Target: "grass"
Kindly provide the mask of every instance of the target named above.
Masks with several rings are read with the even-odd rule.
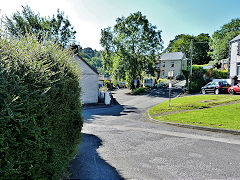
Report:
[[[214,106],[227,103],[234,101],[240,101],[240,96],[219,95],[218,95],[201,95],[197,96],[189,96],[172,99],[172,106],[170,107],[168,106],[169,102],[167,101],[164,102],[151,108],[149,111],[150,115],[153,115],[161,113],[178,112],[178,111],[187,110],[201,109],[208,108],[212,106]]]
[[[227,129],[240,130],[240,100],[240,96],[218,95],[203,95],[199,96],[193,96],[178,98],[172,100],[172,107],[168,108],[168,101],[155,106],[148,111],[154,119],[162,121],[194,125],[212,127],[223,128]],[[229,103],[234,101],[239,101],[233,104],[224,105],[225,103]],[[221,105],[223,106],[213,107],[217,105]],[[191,110],[189,111],[182,111],[184,110]]]

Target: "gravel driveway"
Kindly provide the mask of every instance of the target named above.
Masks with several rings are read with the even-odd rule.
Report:
[[[147,95],[135,96],[127,95],[128,90],[121,89],[114,92],[114,96],[119,104],[106,107],[92,106],[84,109],[83,114],[85,121],[83,129],[83,142],[79,147],[80,154],[75,158],[71,164],[70,172],[72,173],[72,179],[173,179],[240,179],[240,137],[235,135],[183,128],[149,121],[146,117],[145,113],[147,109],[157,104],[167,100],[168,94],[168,89],[156,90]],[[173,96],[177,96],[180,92],[178,88],[173,89]]]

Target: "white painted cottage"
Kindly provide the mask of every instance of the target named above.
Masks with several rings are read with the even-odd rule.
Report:
[[[239,35],[233,39],[229,42],[230,47],[229,52],[229,78],[233,78],[235,76],[239,77],[238,78],[239,81],[240,79],[240,35]]]
[[[168,76],[168,72],[173,71],[173,75],[174,77],[178,76],[182,74],[182,70],[184,69],[185,71],[187,68],[187,60],[184,53],[180,52],[173,52],[171,53],[166,53],[162,54],[158,60],[157,59],[157,64],[158,76],[161,78],[165,78]]]
[[[89,65],[82,57],[77,54],[75,54],[74,57],[75,61],[79,62],[79,64],[78,65],[81,72],[81,76],[80,83],[82,93],[81,100],[82,98],[82,103],[87,104],[99,103],[98,102],[98,76],[99,76],[98,72]]]

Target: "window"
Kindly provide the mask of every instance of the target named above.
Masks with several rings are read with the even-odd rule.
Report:
[[[174,62],[171,62],[171,67],[174,67]]]
[[[237,63],[237,76],[240,76],[240,63]]]
[[[165,67],[165,62],[162,62],[162,67]]]
[[[162,72],[162,76],[165,76],[164,71],[163,69]]]

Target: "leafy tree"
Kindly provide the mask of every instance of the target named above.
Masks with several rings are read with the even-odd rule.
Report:
[[[116,23],[113,28],[109,27],[101,30],[101,38],[100,42],[103,48],[102,54],[104,66],[109,70],[112,76],[116,79],[126,78],[129,85],[130,89],[134,89],[134,80],[136,79],[140,80],[142,77],[142,72],[153,73],[149,67],[151,63],[151,65],[155,64],[155,55],[159,53],[162,50],[163,46],[162,47],[161,31],[157,30],[156,26],[152,25],[145,16],[143,16],[141,12],[137,12],[129,15],[127,18],[123,17],[116,19]]]
[[[81,49],[79,49],[79,55],[85,59],[99,74],[106,74],[105,70],[103,66],[103,61],[101,55],[101,53],[96,50],[91,49],[93,48],[88,47],[87,48]]]
[[[219,60],[223,59],[228,58],[229,48],[229,41],[235,37],[240,34],[240,19],[238,18],[236,19],[232,19],[231,22],[228,23],[222,26],[220,30],[215,31],[210,42],[210,49],[211,51],[209,53],[211,57],[215,60]]]
[[[5,25],[10,34],[11,34],[15,36],[23,36],[27,34],[37,34],[40,41],[45,37],[49,38],[50,39],[54,39],[56,43],[57,41],[62,47],[66,47],[75,42],[75,37],[76,31],[75,31],[67,17],[64,16],[64,13],[57,10],[57,16],[53,15],[51,18],[41,17],[39,13],[37,13],[33,12],[29,6],[22,6],[22,8],[23,8],[21,12],[18,11],[14,13],[11,17],[6,16],[5,19]]]
[[[186,57],[189,57],[190,59],[191,51],[190,47],[191,45],[191,41],[193,41],[193,63],[196,64],[206,64],[212,59],[208,56],[209,48],[209,42],[210,36],[207,34],[202,33],[201,35],[195,36],[182,34],[178,35],[172,40],[170,42],[168,46],[164,51],[165,52],[179,52],[181,51],[185,53]]]
[[[209,46],[210,36],[207,34],[202,33],[195,37],[195,40],[193,44],[193,64],[198,64],[198,65],[210,63],[208,62],[211,61],[211,57],[208,54],[209,50]]]
[[[190,57],[190,48],[191,40],[194,40],[194,36],[182,34],[179,35],[178,35],[172,40],[171,40],[168,46],[168,47],[163,51],[167,53],[168,52],[179,52],[183,51],[187,57]]]

